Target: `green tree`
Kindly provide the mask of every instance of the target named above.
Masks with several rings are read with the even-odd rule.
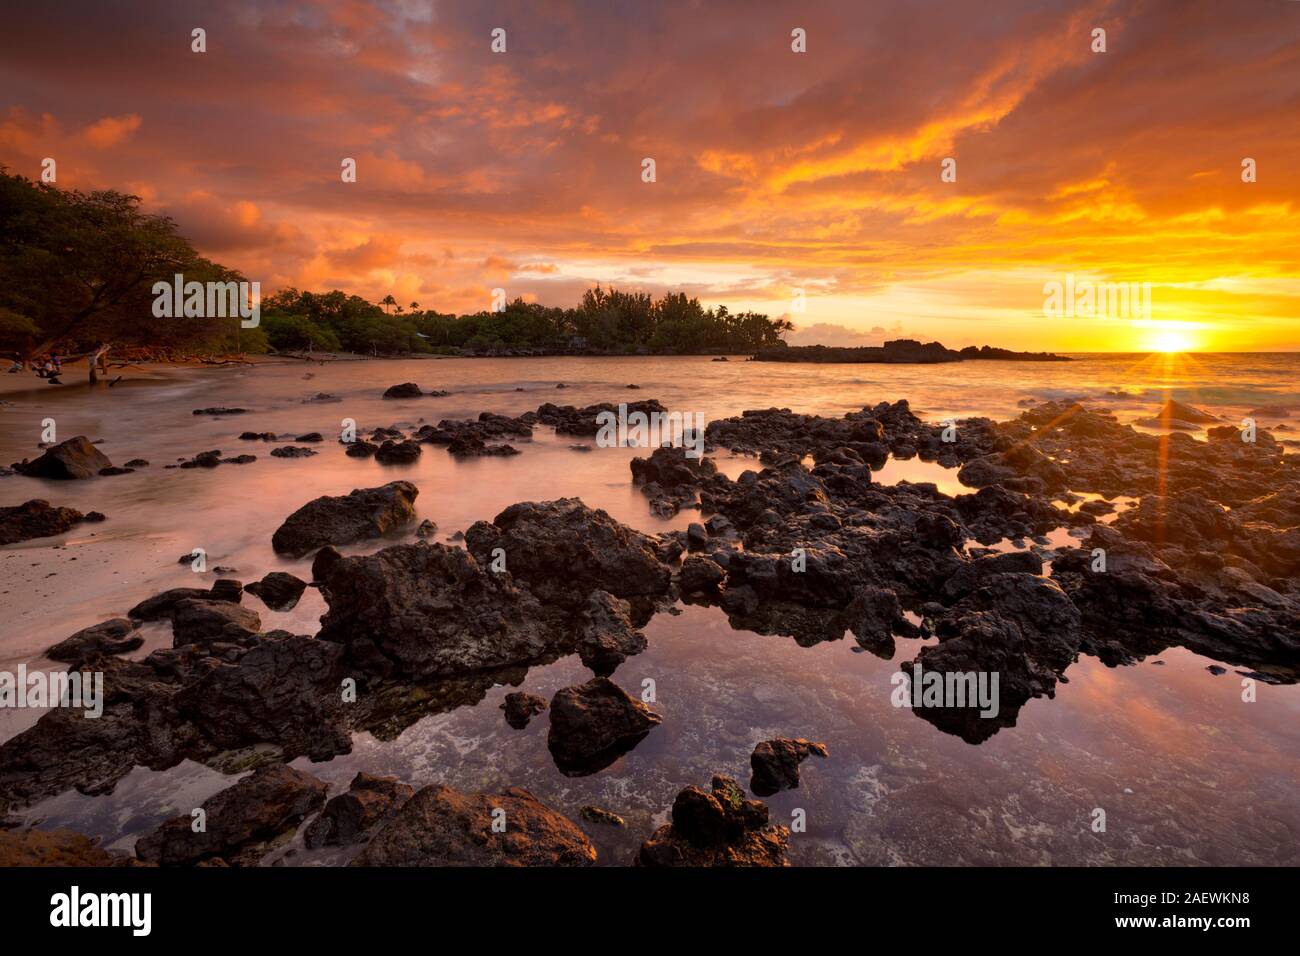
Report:
[[[28,359],[57,347],[68,352],[117,344],[226,346],[235,340],[238,318],[205,320],[154,317],[152,285],[182,273],[187,281],[238,281],[243,277],[199,256],[170,218],[141,212],[139,198],[114,191],[66,191],[0,171],[0,308],[26,318],[37,331],[9,319],[0,330],[0,346]]]

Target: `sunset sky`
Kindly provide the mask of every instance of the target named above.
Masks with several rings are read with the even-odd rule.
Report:
[[[458,313],[489,308],[492,287],[548,304],[571,305],[590,284],[691,291],[708,303],[785,315],[799,287],[807,298],[792,343],[869,344],[895,337],[1066,351],[1176,348],[1259,350],[1300,348],[1300,9],[1295,0],[1124,0],[1120,2],[619,2],[112,2],[6,4],[0,36],[0,165],[36,180],[44,157],[55,157],[60,187],[126,189],[175,219],[203,253],[273,288],[335,289]],[[1044,282],[1084,279],[1151,283],[1151,320],[1043,316]],[[357,183],[340,181],[342,158],[357,159]],[[191,53],[192,28],[207,30],[207,53]],[[940,182],[941,162],[956,159],[957,182]],[[806,30],[807,53],[791,51],[792,29]],[[1242,159],[1256,160],[1257,182],[1242,182]],[[506,53],[490,50],[495,27],[506,30]],[[642,182],[643,158],[655,159],[657,182]],[[1106,30],[1106,53],[1092,53],[1094,28]]]

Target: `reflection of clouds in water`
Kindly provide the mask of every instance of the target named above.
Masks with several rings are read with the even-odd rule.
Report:
[[[683,787],[722,771],[747,784],[749,752],[765,737],[803,736],[827,743],[832,757],[806,769],[800,789],[769,799],[774,819],[787,820],[793,806],[809,810],[810,831],[791,841],[795,863],[1025,863],[1295,862],[1296,687],[1261,687],[1258,704],[1241,704],[1239,678],[1206,674],[1205,660],[1180,650],[1161,653],[1168,666],[1108,669],[1087,656],[1069,668],[1054,700],[1030,700],[1012,726],[976,748],[889,704],[890,676],[922,646],[899,638],[893,662],[858,653],[852,637],[803,649],[787,638],[733,631],[717,608],[686,607],[680,617],[658,614],[645,629],[651,647],[619,668],[613,679],[631,693],[653,677],[664,724],[612,766],[589,778],[563,779],[547,752],[545,715],[520,732],[508,729],[497,706],[509,688],[495,687],[480,705],[425,717],[391,743],[357,734],[353,753],[323,764],[295,763],[342,791],[358,769],[488,793],[522,785],[573,818],[583,803],[605,806],[628,819],[627,831],[593,833],[604,863],[624,863]],[[420,486],[416,522],[431,517],[445,537],[518,501],[574,496],[643,531],[683,528],[700,515],[688,509],[667,522],[653,517],[627,466],[638,449],[596,449],[580,455],[542,426],[517,458],[459,461],[429,445],[415,465],[389,468],[347,457],[333,441],[343,417],[355,417],[362,435],[374,427],[476,417],[481,410],[514,416],[547,402],[580,405],[625,399],[629,381],[666,407],[718,418],[774,406],[833,415],[904,397],[937,422],[941,412],[1014,417],[1016,399],[1049,386],[1076,393],[1113,387],[1120,359],[1056,364],[966,362],[953,368],[774,366],[696,358],[362,361],[314,368],[307,382],[301,365],[177,372],[186,385],[118,390],[111,404],[83,389],[8,408],[0,430],[0,462],[32,455],[29,439],[51,407],[63,428],[99,439],[116,464],[139,455],[154,464],[131,475],[51,486],[23,478],[14,492],[109,515],[107,523],[77,528],[63,551],[46,542],[0,549],[11,626],[0,639],[0,659],[29,660],[74,631],[120,613],[158,590],[213,580],[176,564],[177,555],[199,545],[246,583],[278,569],[309,577],[310,559],[286,562],[270,550],[270,535],[282,519],[310,498],[407,478]],[[141,834],[235,781],[185,763],[161,775],[137,769],[111,796],[61,795],[32,813],[128,845],[122,834]],[[238,441],[242,430],[325,434],[316,459],[272,460],[267,444]],[[872,480],[932,482],[948,495],[967,493],[953,470],[915,459],[889,461]],[[254,605],[266,627],[314,634],[324,604],[314,589],[289,613]],[[520,689],[546,696],[590,676],[574,657],[531,670]],[[163,471],[163,464],[213,448],[259,455],[257,463],[205,471]],[[402,380],[452,392],[446,397],[384,402],[382,389]],[[1086,831],[1090,808],[1117,800],[1129,786],[1105,840]],[[226,422],[189,414],[193,408],[222,404],[248,407],[251,413]],[[719,451],[715,462],[731,478],[762,464]],[[322,390],[344,399],[326,406],[300,403]],[[1077,543],[1060,528],[1047,536],[1052,548]],[[1201,361],[1232,379],[1232,358]],[[345,553],[370,552],[379,541],[343,547]]]
[[[852,638],[801,648],[790,639],[733,631],[718,609],[685,605],[680,616],[658,614],[645,629],[650,648],[619,667],[613,679],[630,692],[653,677],[663,724],[614,765],[591,777],[564,778],[546,750],[547,716],[539,716],[523,732],[508,728],[498,707],[505,692],[520,689],[546,697],[590,676],[574,657],[530,669],[520,688],[497,687],[479,705],[425,717],[389,743],[358,733],[353,752],[324,763],[294,762],[341,792],[358,770],[398,777],[419,786],[437,783],[486,792],[522,785],[573,819],[584,803],[605,807],[628,819],[627,830],[593,829],[603,864],[624,864],[686,784],[704,785],[716,771],[749,783],[748,755],[759,739],[799,735],[828,744],[830,758],[805,767],[799,789],[768,798],[774,820],[786,820],[795,806],[808,810],[809,833],[791,842],[794,863],[1098,863],[1263,862],[1279,849],[1269,826],[1244,826],[1254,800],[1268,805],[1277,822],[1300,826],[1300,809],[1281,802],[1294,783],[1298,763],[1285,731],[1287,688],[1267,689],[1253,711],[1238,702],[1235,680],[1209,676],[1203,659],[1182,651],[1165,651],[1166,667],[1107,668],[1087,656],[1071,667],[1054,700],[1033,699],[1019,713],[1016,725],[973,747],[890,703],[890,677],[921,643],[900,639],[894,662],[855,653]],[[35,809],[54,825],[69,825],[117,839],[126,827],[143,832],[235,781],[187,763],[163,775],[137,770],[109,797],[63,794]],[[1103,840],[1087,837],[1088,811],[1099,805],[1111,810],[1111,836]],[[287,863],[337,862],[336,856],[299,851]]]
[[[976,488],[966,485],[957,478],[958,468],[947,468],[935,462],[924,461],[918,457],[904,460],[891,455],[883,467],[872,471],[872,483],[883,485],[895,485],[902,481],[914,483],[933,483],[940,492],[954,497],[975,492]]]

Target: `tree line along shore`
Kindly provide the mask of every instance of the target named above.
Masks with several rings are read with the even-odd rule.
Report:
[[[183,319],[153,315],[154,285],[182,275],[186,282],[245,282],[241,273],[201,256],[169,217],[143,212],[140,198],[111,190],[88,192],[65,190],[0,171],[0,354],[25,363],[56,352],[74,358],[97,353],[108,343],[117,353],[174,357],[231,353],[257,354],[291,351],[347,352],[372,356],[480,352],[650,354],[748,353],[778,344],[791,323],[752,312],[733,313],[724,306],[705,308],[696,297],[670,292],[659,297],[598,286],[585,292],[577,307],[562,309],[516,299],[476,313],[455,315],[386,297],[378,303],[338,290],[321,293],[287,288],[262,297],[258,327],[241,329],[238,316]]]

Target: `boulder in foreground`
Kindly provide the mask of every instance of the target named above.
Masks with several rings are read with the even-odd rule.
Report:
[[[100,867],[117,865],[122,859],[111,855],[86,836],[67,829],[60,828],[52,830],[31,829],[26,831],[0,830],[0,868],[15,867]]]
[[[345,496],[324,496],[309,502],[290,515],[273,535],[272,544],[275,552],[296,557],[330,544],[337,545],[380,536],[414,518],[414,501],[419,492],[417,486],[405,481],[395,481],[377,488],[355,489]]]
[[[500,794],[467,794],[439,784],[422,789],[412,796],[353,861],[354,866],[588,866],[595,862],[596,850],[574,823],[521,788],[511,788]],[[504,832],[493,826],[496,820],[504,821]]]
[[[466,533],[466,545],[482,565],[489,566],[498,547],[506,558],[506,569],[544,601],[577,610],[585,606],[590,592],[598,589],[627,600],[650,599],[666,593],[670,582],[670,570],[658,561],[651,538],[618,522],[603,510],[589,508],[579,499],[567,498],[543,502],[520,502],[502,511],[491,524],[477,521]]]
[[[315,777],[282,764],[274,764],[263,767],[203,803],[206,831],[194,833],[192,816],[188,814],[168,820],[155,831],[137,842],[136,853],[139,859],[163,865],[189,865],[218,860],[233,865],[254,865],[271,849],[276,841],[291,834],[305,817],[323,803],[328,787]]]
[[[786,856],[790,830],[783,825],[768,825],[768,807],[759,801],[746,799],[742,790],[731,778],[719,775],[713,777],[710,793],[692,785],[681,791],[673,803],[670,823],[659,828],[641,847],[635,862],[641,866],[664,867],[700,866],[707,867],[780,867],[789,865]]]
[[[516,586],[510,575],[485,571],[467,551],[437,543],[418,542],[390,547],[369,555],[338,558],[326,572],[321,589],[330,610],[322,618],[318,639],[345,645],[352,661],[369,673],[389,673],[419,678],[443,677],[537,661],[554,651],[566,632],[552,624],[543,606],[527,591]]]

